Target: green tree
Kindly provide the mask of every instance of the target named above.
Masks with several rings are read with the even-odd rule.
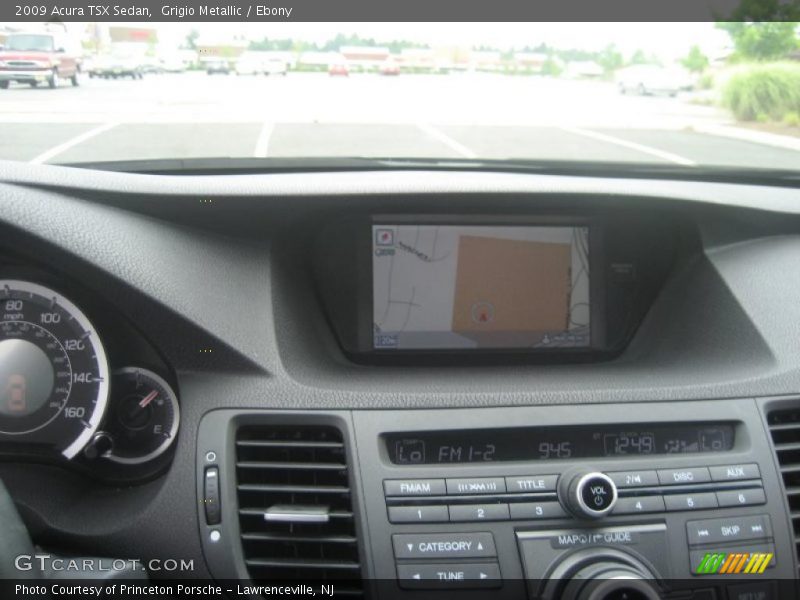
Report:
[[[693,45],[690,50],[687,56],[681,60],[681,64],[689,71],[695,73],[701,73],[709,66],[709,59],[700,49],[698,45]]]
[[[782,58],[792,51],[798,48],[798,39],[796,31],[798,23],[789,21],[751,22],[719,22],[717,27],[727,32],[733,41],[736,53],[741,58],[752,60],[772,60]]]
[[[598,56],[597,59],[598,64],[603,68],[606,74],[612,73],[624,65],[624,59],[622,53],[617,49],[615,45],[611,44],[601,51]]]
[[[189,49],[196,50],[196,42],[199,37],[199,33],[196,29],[192,29],[187,35],[185,39],[185,46]]]

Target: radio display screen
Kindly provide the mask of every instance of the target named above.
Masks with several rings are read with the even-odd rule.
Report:
[[[726,452],[734,447],[735,428],[733,423],[677,424],[660,423],[604,426],[548,427],[440,431],[384,434],[389,459],[395,464],[431,464],[542,460]]]
[[[415,225],[381,224],[372,226],[373,348],[377,350],[436,350],[590,348],[590,285],[589,226],[469,225]]]

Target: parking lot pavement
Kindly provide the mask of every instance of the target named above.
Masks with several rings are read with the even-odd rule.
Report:
[[[26,161],[64,163],[112,160],[205,157],[365,156],[369,157],[464,158],[624,161],[643,161],[680,165],[710,164],[797,169],[799,153],[793,150],[699,132],[726,122],[727,115],[714,108],[694,105],[683,98],[621,96],[610,83],[492,75],[406,76],[391,78],[359,74],[346,78],[331,78],[324,74],[291,73],[286,77],[208,76],[201,72],[188,74],[147,76],[143,81],[86,79],[80,87],[64,86],[57,90],[16,86],[0,92],[0,158]]]

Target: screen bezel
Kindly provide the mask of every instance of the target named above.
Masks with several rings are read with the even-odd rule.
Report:
[[[359,315],[357,336],[359,353],[367,355],[382,362],[391,357],[405,359],[411,358],[436,360],[471,357],[481,358],[538,357],[569,357],[590,360],[609,350],[606,344],[605,286],[603,228],[597,219],[581,216],[476,215],[382,214],[370,216],[357,238],[359,262],[358,271],[358,295],[357,302]],[[590,344],[583,347],[553,348],[522,348],[518,347],[500,348],[452,349],[374,349],[373,328],[373,227],[382,225],[508,226],[513,227],[588,227],[590,276],[589,284],[590,320]]]

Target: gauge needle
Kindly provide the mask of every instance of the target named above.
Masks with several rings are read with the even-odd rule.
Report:
[[[158,390],[153,390],[138,403],[141,408],[145,408],[151,401],[155,399],[158,394]]]

